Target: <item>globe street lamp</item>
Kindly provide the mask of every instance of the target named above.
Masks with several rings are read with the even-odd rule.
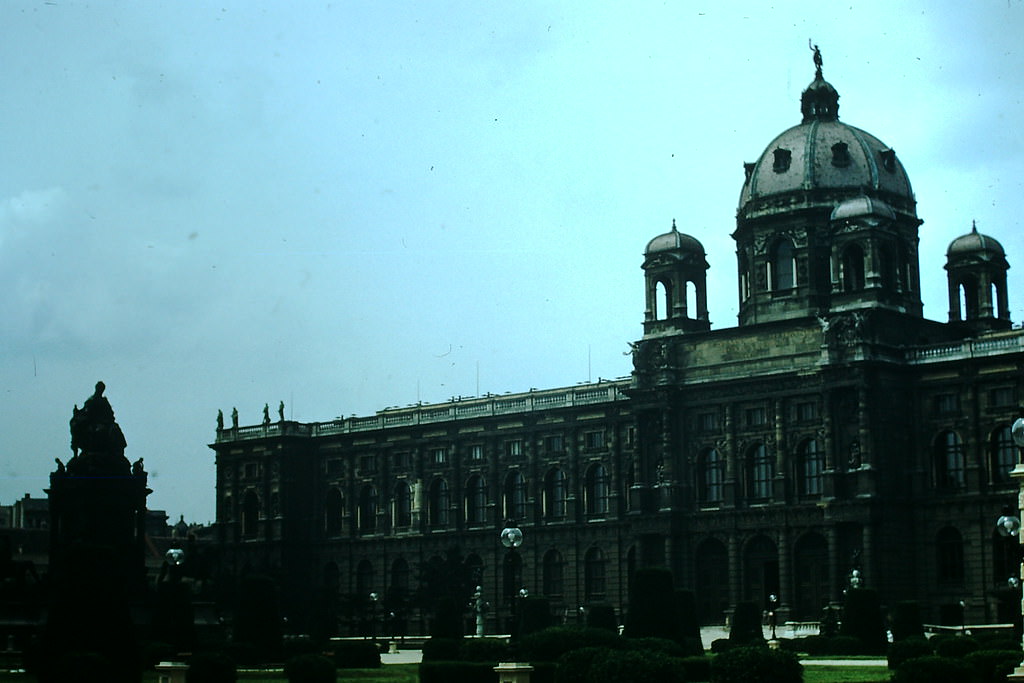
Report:
[[[506,572],[504,591],[506,596],[510,601],[510,613],[511,617],[510,632],[510,637],[514,642],[517,638],[518,630],[516,623],[517,612],[516,588],[519,583],[517,573],[517,562],[518,558],[517,549],[523,544],[523,532],[516,526],[514,521],[508,521],[500,536],[501,543],[508,551],[506,558],[507,574]]]

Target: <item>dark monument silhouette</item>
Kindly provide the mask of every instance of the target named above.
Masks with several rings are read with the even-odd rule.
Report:
[[[68,668],[75,670],[75,680],[91,680],[88,670],[95,669],[100,681],[136,683],[142,678],[131,608],[143,599],[146,587],[146,571],[144,559],[147,476],[140,458],[132,466],[123,454],[127,444],[108,400],[103,395],[105,385],[99,381],[94,392],[79,409],[76,404],[70,424],[72,457],[66,465],[59,459],[50,477],[49,498],[50,522],[50,575],[52,583],[52,599],[41,648],[40,677],[42,681],[68,680]]]

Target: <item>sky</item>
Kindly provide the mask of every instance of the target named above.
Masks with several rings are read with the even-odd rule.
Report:
[[[745,161],[754,161],[777,134],[800,122],[799,96],[814,77],[809,39],[822,48],[825,77],[840,91],[840,120],[870,132],[896,150],[913,184],[921,219],[920,256],[926,318],[948,319],[944,250],[973,224],[1002,243],[1008,253],[1011,318],[1024,321],[1024,86],[1023,0],[796,2],[488,2],[44,1],[5,0],[0,6],[0,291],[0,381],[6,407],[0,414],[0,504],[43,495],[56,457],[70,458],[68,419],[102,379],[133,460],[143,457],[150,476],[149,506],[195,523],[213,522],[215,413],[237,407],[242,425],[260,422],[264,403],[298,421],[319,421],[452,397],[552,388],[629,375],[628,343],[643,335],[643,247],[673,223],[702,242],[708,253],[711,328],[735,327],[738,304],[733,228]]]

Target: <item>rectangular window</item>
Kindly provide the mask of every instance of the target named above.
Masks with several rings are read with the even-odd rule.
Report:
[[[1015,405],[1014,396],[1014,391],[1012,387],[1002,387],[991,390],[991,404],[995,407],[1007,407]]]
[[[362,475],[374,474],[376,471],[376,458],[372,455],[361,455],[359,461],[359,468]]]
[[[603,430],[597,430],[584,433],[584,447],[588,449],[600,449],[605,447],[605,434]]]
[[[439,465],[447,463],[447,448],[434,448],[430,450],[430,460],[432,464]]]
[[[518,457],[523,455],[522,447],[522,441],[518,439],[505,441],[505,455],[509,457]]]
[[[256,479],[259,474],[259,463],[246,463],[244,466],[244,477],[247,479]]]
[[[956,393],[949,393],[947,394],[941,394],[936,397],[936,410],[939,415],[948,415],[958,413],[960,408],[959,397]]]
[[[756,408],[749,408],[745,410],[745,421],[748,426],[757,426],[766,424],[766,411],[764,407],[758,407]]]
[[[544,438],[544,448],[547,453],[560,453],[564,451],[564,447],[563,436],[560,434],[556,434],[552,435],[549,435]]]
[[[407,469],[410,465],[410,453],[406,451],[394,453],[394,463],[396,468],[401,469]]]
[[[801,402],[796,405],[797,420],[802,422],[814,420],[818,418],[818,408],[816,402]]]
[[[632,447],[635,442],[635,427],[631,426],[625,429],[624,445],[627,447]]]
[[[719,424],[718,414],[714,412],[706,412],[698,415],[697,421],[698,423],[698,429],[703,432],[713,432],[718,430]]]
[[[469,446],[469,456],[470,460],[477,461],[483,460],[483,446],[480,444],[474,444]]]

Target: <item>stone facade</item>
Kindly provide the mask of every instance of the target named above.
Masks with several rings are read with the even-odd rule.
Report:
[[[949,249],[951,320],[940,324],[921,315],[916,203],[902,164],[878,138],[838,121],[838,94],[822,77],[819,60],[815,78],[804,95],[802,123],[777,137],[746,170],[736,230],[740,325],[713,331],[708,322],[704,249],[696,239],[673,230],[650,241],[645,252],[644,336],[633,345],[634,371],[629,379],[379,411],[377,415],[306,424],[283,419],[217,429],[217,522],[222,578],[229,580],[256,571],[279,579],[289,619],[303,630],[325,604],[340,605],[329,618],[356,632],[382,608],[412,632],[425,627],[400,599],[416,590],[419,570],[458,545],[492,606],[486,628],[502,630],[513,583],[549,598],[557,619],[574,623],[590,604],[625,607],[631,571],[642,565],[668,565],[681,588],[695,590],[702,621],[721,624],[737,602],[779,594],[782,618],[815,621],[825,605],[839,601],[854,569],[889,602],[917,599],[928,622],[1006,622],[1020,600],[1007,589],[1015,549],[994,531],[1001,509],[1015,506],[1016,488],[1008,474],[1019,458],[1008,434],[1024,392],[1024,332],[1008,321],[1003,247],[975,231]],[[513,561],[498,539],[508,519],[520,525],[526,539]]]

